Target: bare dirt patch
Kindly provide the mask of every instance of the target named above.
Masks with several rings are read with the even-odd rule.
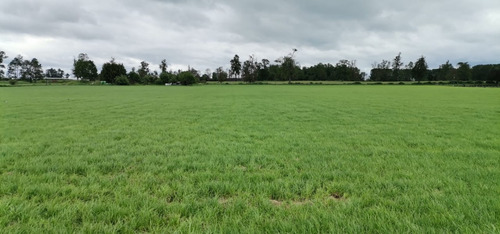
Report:
[[[329,197],[329,199],[339,201],[346,200],[346,197],[345,199],[344,194],[340,193],[332,193]]]
[[[272,199],[270,199],[271,204],[278,206],[279,206],[283,204],[283,201],[276,200]]]
[[[224,205],[228,204],[231,200],[230,198],[226,198],[222,197],[223,198],[219,198],[218,201],[219,204]]]

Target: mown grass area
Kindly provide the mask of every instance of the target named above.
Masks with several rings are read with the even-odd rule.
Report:
[[[335,232],[467,232],[492,233],[500,231],[500,89],[412,86],[269,86],[206,86],[184,87],[141,86],[129,87],[105,86],[46,86],[0,88],[0,232],[162,232],[272,232],[328,233]]]

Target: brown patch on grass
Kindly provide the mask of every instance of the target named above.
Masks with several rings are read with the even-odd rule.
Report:
[[[218,199],[218,203],[222,205],[225,205],[230,202],[230,199],[229,198],[225,198],[223,197]]]
[[[246,171],[247,169],[248,168],[242,165],[239,165],[234,168],[241,171]]]
[[[443,196],[444,194],[444,192],[440,189],[435,189],[432,191],[432,195],[437,196]]]
[[[283,204],[283,202],[278,200],[270,199],[270,202],[274,205],[279,206]]]
[[[346,197],[345,199],[344,194],[338,193],[332,193],[329,197],[329,199],[339,201],[346,200]]]

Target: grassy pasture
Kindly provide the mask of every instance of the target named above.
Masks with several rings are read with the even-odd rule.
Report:
[[[500,89],[409,86],[213,86],[188,87],[44,86],[0,88],[0,232],[132,232],[297,232],[301,233],[356,232],[467,232],[494,233],[500,231]]]

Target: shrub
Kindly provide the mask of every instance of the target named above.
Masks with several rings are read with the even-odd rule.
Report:
[[[142,82],[141,78],[138,73],[134,72],[131,72],[128,74],[128,78],[131,84],[141,83]]]
[[[122,75],[115,78],[115,84],[120,85],[128,85],[130,84],[128,79],[126,75]]]
[[[191,85],[196,83],[196,78],[191,72],[187,71],[186,72],[182,72],[178,75],[178,79],[182,85]]]
[[[15,85],[17,83],[17,79],[10,79],[9,82],[10,85]]]
[[[171,77],[175,76],[170,73],[164,72],[162,72],[159,77],[159,79],[157,79],[157,84],[163,85],[167,83],[175,83],[170,80],[174,79]]]
[[[143,79],[143,84],[147,84],[145,85],[151,84],[155,84],[155,82],[157,79],[157,77],[153,75],[147,74],[149,75],[144,76]]]

